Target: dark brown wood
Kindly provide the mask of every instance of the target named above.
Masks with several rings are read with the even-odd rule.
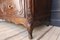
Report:
[[[42,20],[43,22],[48,18],[49,20],[50,14],[51,6],[50,8],[51,4],[51,1],[49,0],[24,0],[24,4],[23,4],[20,6],[24,5],[24,9],[23,9],[20,11],[17,10],[16,7],[16,6],[13,2],[13,0],[7,0],[3,1],[5,0],[0,0],[0,19],[3,19],[7,21],[12,22],[16,24],[20,24],[24,25],[25,28],[26,26],[29,36],[30,40],[32,37],[33,28],[34,28],[36,24],[41,24]],[[18,13],[19,12],[19,15],[17,15]],[[23,18],[22,15],[24,15],[24,16]],[[24,14],[22,13],[24,12]],[[24,11],[23,11],[23,10],[24,10]]]

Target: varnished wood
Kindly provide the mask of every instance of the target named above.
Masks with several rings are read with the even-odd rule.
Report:
[[[38,23],[41,23],[42,20],[44,22],[46,19],[50,17],[50,9],[51,7],[50,6],[51,6],[51,4],[50,5],[51,1],[50,0],[24,0],[24,4],[21,4],[20,6],[18,4],[19,8],[20,8],[20,6],[24,7],[21,11],[19,11],[20,9],[17,8],[17,5],[14,3],[14,0],[0,0],[0,19],[3,19],[10,22],[12,22],[16,24],[22,24],[22,25],[27,28],[27,31],[28,31],[29,35],[30,38],[32,38],[32,32],[33,32],[33,28],[36,26],[34,24],[38,24]],[[23,14],[23,12],[25,13]],[[21,5],[24,5],[24,6]],[[15,1],[17,1],[15,0]],[[21,2],[21,0],[20,1]],[[22,16],[23,15],[23,17]],[[19,13],[19,14],[18,14]],[[34,26],[34,27],[33,26]]]

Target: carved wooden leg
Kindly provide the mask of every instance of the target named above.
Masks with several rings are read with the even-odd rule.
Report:
[[[30,26],[31,27],[27,28],[29,38],[32,39],[33,38],[32,35],[33,28]]]
[[[29,38],[32,39],[33,38],[32,35],[33,27],[32,26],[27,24],[27,26],[25,23],[25,27],[27,28]]]
[[[26,20],[28,19],[19,19],[23,21],[19,22],[22,23],[27,29],[29,38],[32,39],[33,38],[32,35],[33,27],[33,23],[32,22],[30,23]]]

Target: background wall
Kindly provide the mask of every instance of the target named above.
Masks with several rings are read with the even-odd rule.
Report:
[[[60,0],[52,0],[52,8],[51,13],[52,11],[51,16],[51,24],[56,26],[60,26]]]

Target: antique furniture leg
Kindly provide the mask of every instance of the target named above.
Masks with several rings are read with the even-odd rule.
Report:
[[[24,25],[27,29],[29,38],[30,39],[34,38],[32,36],[33,28],[33,24],[31,23],[30,25],[29,22],[24,20],[24,23],[23,20],[20,24]]]
[[[33,16],[34,12],[33,14],[34,10],[34,4],[33,0],[25,0],[25,14],[26,12],[25,17],[27,18],[28,22],[27,26],[26,26],[29,36],[30,39],[34,38],[32,37],[33,25]]]
[[[32,35],[33,28],[30,26],[31,27],[27,28],[29,38],[32,39],[33,38]]]

